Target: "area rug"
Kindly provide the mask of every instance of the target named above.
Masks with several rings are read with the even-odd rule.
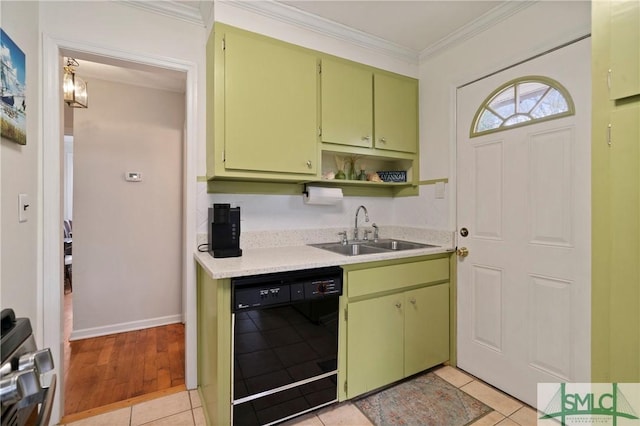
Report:
[[[468,424],[492,411],[492,409],[440,378],[431,371],[389,388],[355,401],[354,404],[377,426],[405,425],[416,426],[462,426]]]

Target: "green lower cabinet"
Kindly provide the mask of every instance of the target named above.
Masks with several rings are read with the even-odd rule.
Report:
[[[347,397],[352,398],[394,382],[449,360],[449,283],[443,283],[354,302],[347,304]]]
[[[198,389],[207,423],[213,425],[228,425],[231,421],[231,376],[230,371],[232,363],[231,358],[231,295],[229,279],[219,280],[212,279],[202,267],[198,265],[197,272],[197,280],[198,364]]]
[[[405,292],[405,312],[404,335],[405,339],[404,346],[405,351],[404,358],[404,377],[415,374],[449,359],[449,284],[440,284]]]
[[[348,329],[347,366],[347,394],[349,398],[369,391],[401,379],[403,375],[404,338],[402,333],[404,318],[404,314],[400,306],[403,300],[403,294],[395,294],[362,301],[349,304],[347,325]]]

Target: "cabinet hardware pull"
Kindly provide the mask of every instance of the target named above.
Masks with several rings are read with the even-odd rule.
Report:
[[[385,137],[381,137],[379,140],[381,141],[379,142],[386,143],[386,139]]]
[[[370,136],[363,136],[362,139],[364,141],[369,141],[371,139]]]
[[[395,306],[399,309],[401,308],[401,304],[400,302],[396,302]]]
[[[612,145],[612,124],[610,123],[608,124],[607,133],[607,143],[610,148]]]
[[[416,304],[416,300],[415,298],[411,298],[410,300],[410,304],[411,303],[415,305]]]
[[[312,168],[312,164],[311,160],[307,160],[306,164],[309,169]]]
[[[607,76],[607,86],[610,91],[611,87],[611,83],[612,79],[611,78],[612,70],[610,69],[608,69]]]

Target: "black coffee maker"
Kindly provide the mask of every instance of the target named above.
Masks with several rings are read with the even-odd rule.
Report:
[[[242,251],[240,248],[240,207],[231,207],[230,204],[213,204],[213,207],[208,209],[208,216],[209,232],[208,239],[209,253],[215,258],[238,257],[242,255]]]

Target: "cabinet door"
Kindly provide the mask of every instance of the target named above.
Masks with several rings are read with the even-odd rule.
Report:
[[[610,4],[611,24],[610,29],[611,33],[610,44],[610,99],[619,99],[640,94],[640,2],[636,0],[612,0]]]
[[[374,122],[375,148],[382,149],[415,153],[417,149],[418,137],[418,81],[409,78],[384,74],[374,74]]]
[[[373,117],[373,93],[372,72],[357,66],[333,60],[325,59],[322,63],[321,83],[322,123],[322,141],[324,142],[364,147],[372,147]]]
[[[403,337],[402,333],[403,325],[403,295],[400,293],[352,303],[348,304],[347,337],[347,397],[351,398],[403,378]]]
[[[638,355],[640,351],[640,276],[640,173],[638,166],[640,159],[640,101],[617,109],[611,113],[611,137],[609,177],[609,197],[608,202],[610,213],[610,279],[607,283],[610,290],[610,330],[624,330],[623,336],[612,338],[609,344],[611,350],[610,377],[611,381],[621,381],[636,382],[640,380],[640,363]]]
[[[405,376],[409,376],[441,363],[449,359],[449,284],[440,284],[409,291],[405,293],[405,316],[404,331],[405,335],[404,372]]]
[[[316,56],[309,53],[270,39],[245,34],[227,33],[225,37],[225,102],[224,106],[225,140],[225,168],[256,171],[315,174],[317,165],[317,107],[318,90],[317,83],[318,69]]]

